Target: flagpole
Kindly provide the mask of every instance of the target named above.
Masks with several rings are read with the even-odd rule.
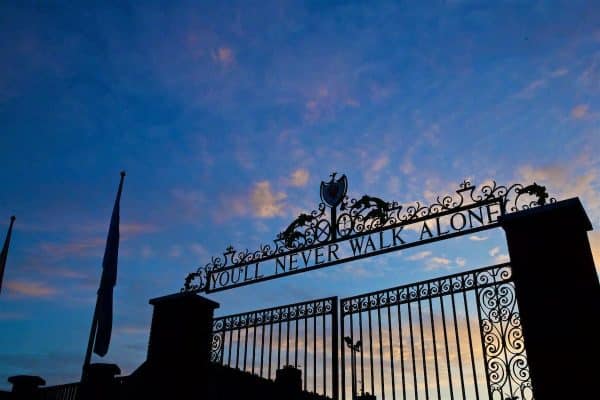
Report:
[[[93,316],[87,348],[83,366],[82,368],[81,381],[82,382],[84,381],[86,374],[87,368],[91,362],[91,358],[94,340],[95,340],[97,324],[97,303],[96,303]]]
[[[14,222],[16,218],[14,215],[10,217],[10,223],[2,250],[0,254],[0,292],[1,294],[2,287],[3,277],[7,259],[11,236],[12,231]]]
[[[81,378],[81,383],[83,383],[86,378],[86,373],[91,361],[92,352],[94,345],[97,333],[98,319],[98,294],[97,296],[92,321],[89,338],[84,361],[82,369]],[[117,193],[117,197],[115,205],[117,206],[120,200],[121,193],[123,185],[124,178],[126,174],[125,171],[120,171],[120,180],[119,187]],[[104,274],[104,266],[103,264],[103,276]],[[113,218],[114,214],[115,209],[113,209]],[[110,236],[110,227],[109,229],[109,238]],[[111,224],[112,222],[112,216],[111,218]],[[106,251],[105,253],[105,259],[106,257]],[[100,286],[102,287],[102,282]],[[100,288],[98,293],[100,293]],[[103,262],[104,265],[104,259]]]

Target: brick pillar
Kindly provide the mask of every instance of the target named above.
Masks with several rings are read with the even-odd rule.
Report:
[[[195,294],[187,293],[179,293],[149,300],[154,308],[147,357],[146,366],[153,381],[149,387],[153,387],[155,397],[173,398],[197,395],[203,392],[203,387],[210,383],[208,377],[209,373],[208,368],[212,335],[212,325],[214,309],[218,308],[219,304]]]
[[[587,235],[592,226],[579,200],[574,198],[545,206],[509,214],[499,220],[506,233],[526,349],[535,398],[539,400],[578,398],[586,398],[597,390],[598,369],[597,364],[600,358],[600,286]]]

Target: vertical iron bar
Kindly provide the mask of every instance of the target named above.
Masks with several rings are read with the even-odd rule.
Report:
[[[404,357],[403,340],[402,323],[400,305],[401,307],[400,294],[400,290],[398,290],[397,295],[398,300],[397,307],[398,324],[399,335],[400,355],[401,369],[402,391],[402,399],[405,400],[406,398],[405,372],[404,365]]]
[[[248,319],[246,320],[245,335],[244,355],[243,370],[246,371],[247,352],[248,338],[249,325],[249,321]]]
[[[423,360],[424,376],[425,398],[429,400],[428,374],[427,373],[427,364],[425,347],[424,332],[422,314],[422,309],[419,288],[417,285],[418,295],[418,301],[417,299],[419,322],[420,326],[421,346],[422,347],[421,351]]]
[[[451,366],[450,362],[449,349],[447,337],[447,332],[445,312],[444,299],[443,295],[440,298],[441,311],[442,315],[443,327],[444,338],[446,358],[448,375],[448,378],[450,393],[451,400],[454,400],[453,385],[451,371]],[[442,292],[443,288],[439,291]],[[442,285],[441,283],[441,287],[443,287]]]
[[[299,331],[298,327],[299,321],[299,319],[296,319],[295,322],[295,354],[294,365],[297,369],[298,367],[298,351]]]
[[[317,392],[316,386],[316,382],[317,360],[317,353],[316,349],[317,335],[317,323],[316,308],[316,304],[314,305],[315,309],[315,315],[313,315],[313,339],[314,337],[313,344],[313,392]]]
[[[468,308],[468,301],[466,293],[464,289],[464,282],[463,284],[463,300],[465,305],[465,309],[467,324],[467,328],[469,343],[470,354],[472,366],[473,380],[475,388],[476,400],[479,400],[479,391],[476,373],[475,359],[474,357],[472,337],[470,320]]]
[[[326,392],[327,394],[326,387],[326,375],[327,377],[326,370],[326,362],[327,356],[326,358],[327,353],[326,340],[326,315],[327,314],[323,313],[322,318],[322,326],[323,346],[323,350],[322,354],[323,362],[323,394],[326,398]],[[325,305],[324,303],[323,308],[325,311]]]
[[[307,305],[304,305],[305,310],[304,317],[304,340],[303,338],[304,344],[304,362],[303,366],[304,372],[304,389],[306,392],[307,388],[307,379],[308,359],[307,355],[308,341],[308,324]]]
[[[280,364],[281,358],[281,332],[282,324],[281,319],[281,315],[280,313],[278,324],[278,340],[277,347],[278,351],[277,360],[277,369],[278,371],[281,367],[281,362]]]
[[[289,365],[289,360],[290,340],[290,309],[288,306],[287,310],[287,314],[286,333],[287,338],[286,345],[286,365]]]
[[[385,390],[384,377],[383,354],[383,343],[381,323],[381,314],[380,310],[381,310],[379,303],[377,308],[378,324],[378,331],[380,363],[380,374],[381,380],[382,396],[382,400],[385,400]]]
[[[332,300],[331,335],[332,333],[332,400],[339,400],[339,378],[338,359],[339,355],[338,350],[338,337],[339,333],[338,328],[338,298],[334,297]]]
[[[352,400],[355,400],[356,390],[356,375],[355,377],[356,372],[354,368],[354,350],[352,347],[350,350],[351,376],[351,395]],[[350,330],[350,336],[352,344],[355,344],[354,337],[353,318],[353,314],[351,313],[349,314]]]
[[[231,359],[233,348],[233,318],[231,321],[231,324],[229,332],[229,345],[228,362],[227,366],[231,367]]]
[[[362,314],[362,303],[359,299],[358,302],[358,307],[359,329],[360,340],[362,345],[362,348],[360,354],[361,376],[361,393],[364,393],[364,355],[363,357],[364,349],[363,333]],[[357,371],[354,372],[357,373]]]
[[[436,382],[438,398],[438,400],[441,400],[441,392],[439,376],[439,369],[437,355],[437,348],[435,328],[433,313],[432,299],[430,294],[428,298],[429,309],[430,313],[430,322],[432,330],[432,335],[434,355],[434,361]],[[431,293],[431,284],[428,284],[428,292]]]
[[[459,370],[461,386],[463,400],[467,400],[466,399],[463,370],[462,361],[462,357],[460,345],[460,341],[458,327],[456,312],[455,301],[454,290],[452,287],[451,300],[455,332],[458,357],[459,365]]]
[[[388,295],[387,313],[388,319],[388,334],[390,354],[391,377],[392,397],[393,400],[396,400],[395,380],[394,363],[393,347],[392,340],[392,330],[391,305],[389,302],[389,292]],[[396,298],[397,302],[400,299]]]
[[[256,321],[256,314],[254,314],[254,318],[253,335],[252,357],[252,369],[251,371],[253,375],[255,371],[255,363],[256,343],[256,332],[257,328]]]
[[[238,323],[237,336],[236,356],[236,369],[239,369],[239,355],[241,344],[240,342],[241,338],[241,328]],[[240,324],[241,322],[241,316],[240,318]]]
[[[412,369],[413,375],[413,382],[415,394],[415,399],[418,399],[418,391],[417,380],[416,363],[414,341],[413,327],[412,320],[412,310],[411,301],[409,300],[407,304],[408,306],[409,321],[409,325],[411,344]],[[406,296],[410,297],[410,291]]]
[[[265,333],[265,329],[266,325],[262,325],[261,328],[261,347],[260,366],[260,376],[263,377],[263,370],[264,352],[264,345]],[[264,319],[264,314],[263,317],[263,323],[265,322]]]
[[[341,359],[341,399],[345,400],[346,396],[346,390],[345,377],[346,373],[345,364],[345,349],[343,337],[340,343],[341,349],[340,347]],[[344,312],[345,302],[350,300],[342,300],[340,305],[341,309],[340,328],[340,335],[342,338],[345,333],[345,325],[344,320],[345,314]],[[350,318],[351,316],[351,304],[349,304],[348,307],[349,313]]]
[[[372,331],[371,312],[371,311],[368,307],[368,315],[369,345],[370,353],[369,351],[370,359],[370,367],[371,389],[371,393],[374,394],[374,377],[373,356]],[[369,305],[366,306],[369,307]]]
[[[222,339],[223,341],[220,352],[221,352],[220,357],[221,366],[222,365],[224,365],[224,359],[225,345],[226,337],[226,333],[223,329],[222,334]]]
[[[272,350],[273,329],[273,316],[272,311],[270,317],[269,341],[269,345],[268,374],[268,379],[271,379]]]

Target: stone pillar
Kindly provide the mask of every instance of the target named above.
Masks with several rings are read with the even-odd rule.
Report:
[[[93,400],[116,399],[120,398],[120,388],[115,377],[121,374],[121,370],[116,364],[102,363],[92,363],[87,368],[85,382],[82,382],[80,399],[85,400]]]
[[[598,365],[600,358],[600,287],[587,234],[592,227],[579,199],[575,198],[511,214],[501,217],[500,222],[506,233],[526,350],[535,398],[539,400],[577,398],[585,398],[597,391]]]
[[[183,398],[207,392],[203,388],[209,384],[208,370],[212,333],[213,311],[220,306],[217,303],[192,293],[179,293],[149,300],[154,308],[147,356],[146,367],[152,380],[150,387],[154,387],[152,395],[158,398]]]
[[[8,378],[8,382],[12,384],[12,398],[16,400],[30,400],[39,398],[40,394],[39,386],[43,386],[46,384],[45,380],[38,376],[26,375],[16,375]]]

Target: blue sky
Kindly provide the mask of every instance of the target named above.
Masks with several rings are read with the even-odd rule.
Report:
[[[492,178],[503,184],[536,180],[558,199],[580,196],[595,227],[600,223],[600,36],[598,3],[585,1],[456,1],[428,2],[261,2],[259,7],[245,2],[106,2],[102,5],[53,2],[3,2],[0,6],[0,81],[1,177],[0,208],[7,228],[10,214],[17,215],[0,304],[0,387],[8,387],[7,377],[18,373],[39,374],[52,384],[76,380],[80,374],[100,273],[102,255],[120,169],[127,170],[121,210],[121,240],[113,338],[106,361],[118,363],[127,374],[144,360],[151,312],[148,299],[178,291],[186,275],[230,245],[252,248],[271,240],[301,212],[313,210],[319,202],[319,185],[333,170],[348,175],[350,196],[367,194],[405,203],[453,192],[466,177],[477,185]],[[507,258],[503,232],[488,232],[212,295],[221,305],[220,314],[332,295],[345,296],[491,264]],[[593,231],[590,235],[596,263],[600,265],[600,236]]]

